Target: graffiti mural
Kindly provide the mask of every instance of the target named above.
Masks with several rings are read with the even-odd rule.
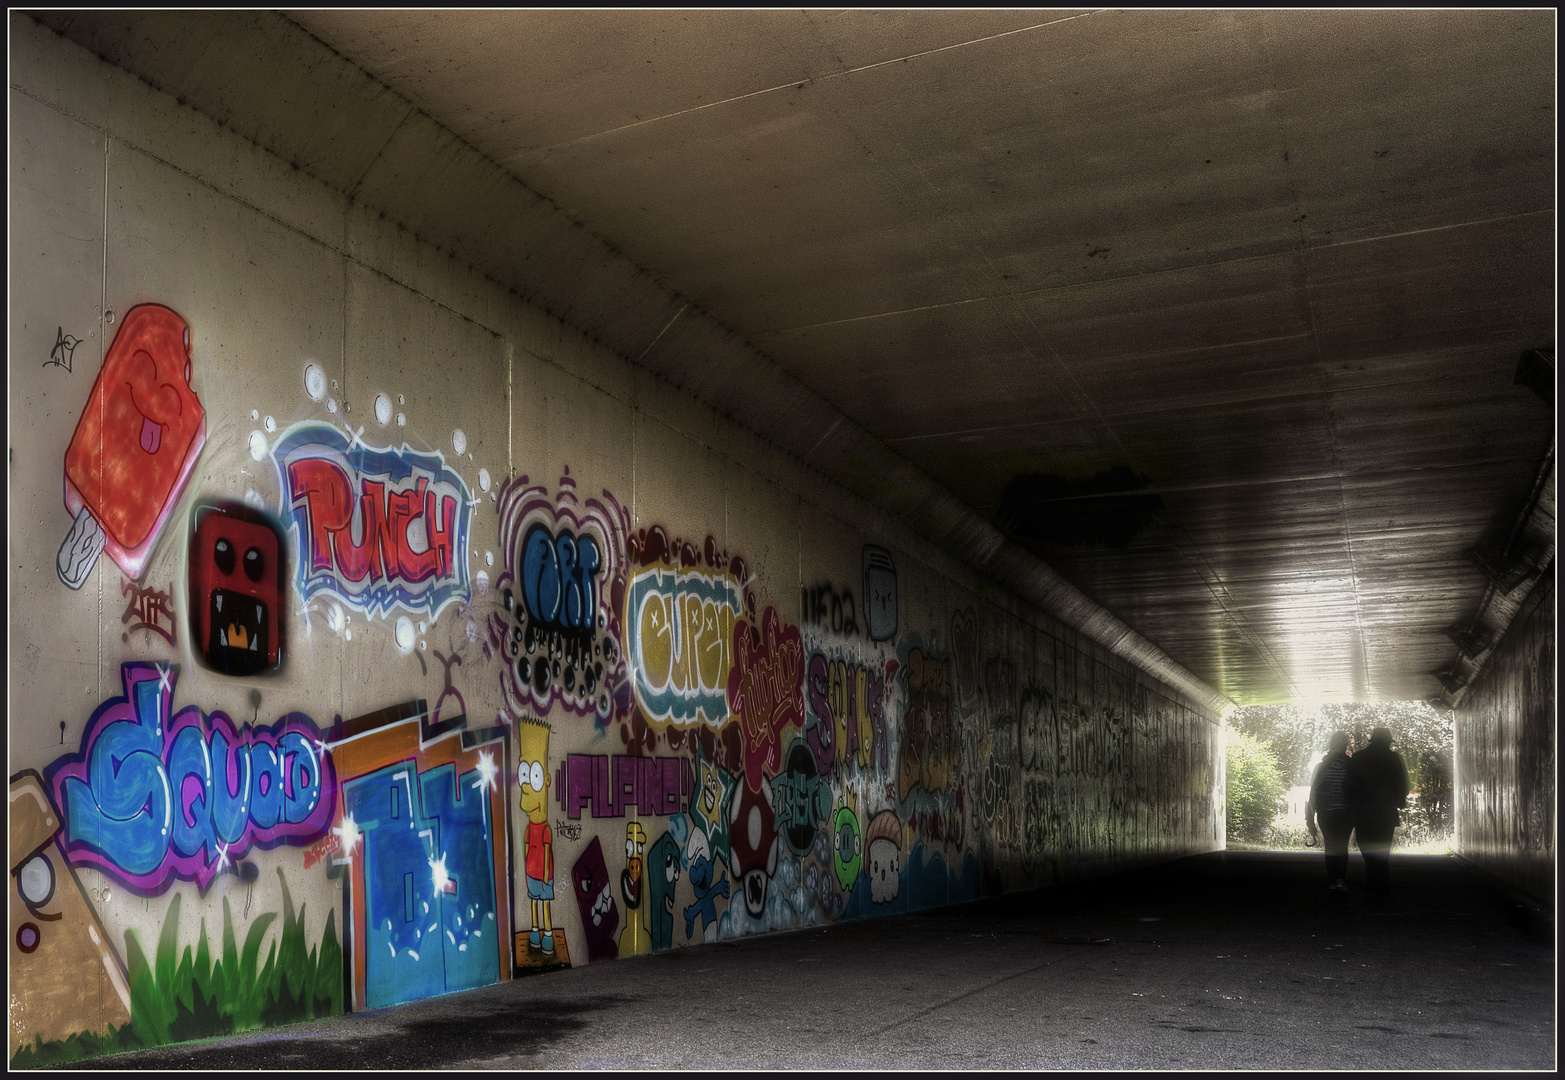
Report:
[[[223,712],[204,713],[194,705],[172,713],[179,668],[167,664],[127,663],[120,668],[125,694],[102,703],[87,723],[79,752],[59,757],[44,773],[63,819],[62,845],[73,865],[91,866],[145,896],[161,893],[173,879],[193,881],[203,890],[223,871],[233,871],[248,851],[283,845],[305,846],[322,835],[330,822],[335,783],[331,761],[315,723],[303,713],[290,713],[271,725],[237,727]]]
[[[649,870],[648,909],[653,951],[661,951],[673,945],[675,895],[683,872],[683,863],[679,843],[666,831],[653,846],[648,861]]]
[[[594,836],[572,867],[571,884],[578,906],[583,934],[586,940],[588,962],[593,963],[618,958],[617,933],[620,923],[619,913],[614,901],[608,872],[599,840]]]
[[[341,787],[335,829],[343,842],[332,862],[347,867],[346,899],[352,920],[352,999],[354,1008],[372,1008],[491,983],[511,975],[511,946],[500,918],[508,891],[506,880],[504,774],[508,751],[504,739],[472,745],[471,732],[431,732],[426,703],[414,702],[348,721],[335,730],[330,748]]]
[[[893,811],[885,810],[875,815],[871,820],[865,836],[866,862],[865,869],[869,879],[872,899],[875,904],[884,904],[895,900],[900,888],[902,865],[902,827]]]
[[[1212,719],[1117,660],[1072,644],[880,545],[860,547],[859,579],[852,566],[789,566],[786,580],[762,580],[713,538],[683,540],[662,526],[633,527],[632,501],[586,485],[568,469],[551,485],[481,470],[465,483],[465,435],[443,452],[367,443],[344,390],[320,362],[306,361],[306,389],[333,416],[279,423],[246,409],[258,429],[238,447],[267,468],[240,500],[221,493],[190,500],[185,562],[165,590],[137,577],[201,453],[233,456],[236,445],[203,448],[207,420],[182,368],[189,356],[183,325],[152,319],[112,359],[127,383],[94,388],[93,407],[108,416],[121,396],[136,407],[96,459],[84,442],[67,457],[80,511],[56,572],[78,586],[100,547],[122,565],[121,643],[139,649],[188,646],[201,671],[202,702],[176,701],[179,667],[118,657],[123,692],[60,724],[60,748],[13,778],[12,981],[27,995],[13,1025],[13,1061],[48,1064],[89,1052],[236,1032],[490,984],[519,973],[597,962],[760,932],[888,916],[1206,847],[1219,835],[1221,781]],[[365,653],[350,618],[397,619],[397,646],[419,662],[386,677],[397,705],[321,726],[301,711],[261,713],[261,688],[316,713],[343,690],[302,684],[319,612],[337,639],[330,662],[363,674],[385,655],[380,641]],[[156,908],[109,942],[98,874]],[[128,496],[101,488],[89,499],[80,478],[161,460]],[[377,391],[369,425],[407,427],[404,395]],[[194,896],[207,906],[198,932],[188,911]],[[783,617],[800,588],[798,624]],[[272,899],[249,908],[258,881]]]
[[[803,683],[804,660],[801,634],[797,626],[782,626],[774,608],[768,606],[757,633],[742,619],[733,629],[734,664],[728,680],[727,694],[730,711],[737,717],[744,738],[745,782],[752,791],[760,791],[765,777],[780,766],[782,733],[787,726],[804,727]]]
[[[57,575],[73,590],[81,587],[102,551],[107,551],[128,578],[139,581],[154,546],[190,478],[206,438],[206,414],[190,383],[192,371],[189,327],[177,313],[159,304],[142,304],[127,311],[82,410],[65,458],[64,500],[74,522],[57,557]]]
[[[517,962],[529,963],[567,957],[563,934],[555,934],[552,915],[555,875],[553,833],[548,821],[549,759],[550,729],[543,721],[523,717],[516,724],[518,806],[521,812],[522,866],[525,889],[525,906],[530,919],[524,950],[521,933],[517,935]]]
[[[649,918],[650,904],[646,902],[648,894],[646,886],[645,867],[647,836],[639,822],[630,822],[626,827],[625,854],[626,864],[620,875],[620,897],[625,906],[626,922],[617,944],[618,956],[630,956],[652,951],[651,927]]]
[[[448,466],[441,452],[371,446],[356,435],[321,422],[305,421],[288,428],[270,449],[283,499],[282,511],[300,555],[293,582],[304,602],[322,593],[334,596],[353,609],[375,618],[397,610],[436,619],[447,604],[466,598],[469,592],[468,541],[474,500],[461,474]]]
[[[490,649],[499,651],[505,663],[502,676],[506,704],[513,714],[547,715],[556,702],[569,713],[594,716],[600,725],[629,708],[619,617],[625,594],[624,536],[629,522],[628,512],[606,491],[599,497],[580,500],[567,470],[554,497],[524,476],[502,485],[498,501],[503,572],[495,584],[504,609],[490,616]]]
[[[11,776],[8,806],[12,884],[10,900],[10,1053],[14,1056],[23,1045],[64,1039],[76,1032],[106,1034],[131,1022],[131,1002],[126,973],[72,868],[65,849],[59,844],[60,821],[37,773],[27,771]]]
[[[890,554],[886,549],[873,545],[865,545],[862,554],[862,591],[866,631],[872,642],[890,641],[895,637],[897,629],[897,581],[895,565]]]
[[[733,667],[732,634],[743,613],[739,583],[727,574],[656,567],[637,571],[628,584],[626,613],[627,643],[636,702],[648,719],[686,726],[701,724],[718,727],[728,718],[727,683]]]
[[[237,502],[198,506],[193,515],[193,534],[190,547],[190,632],[200,660],[210,669],[230,675],[243,676],[279,669],[286,654],[287,620],[288,547],[278,528],[262,513]]]
[[[570,754],[554,782],[557,800],[570,818],[575,819],[590,806],[592,818],[621,818],[629,812],[646,816],[665,816],[680,813],[688,804],[694,781],[690,759],[686,757],[643,757],[639,756]]]
[[[905,799],[916,785],[931,793],[950,787],[956,775],[958,751],[949,661],[925,653],[923,649],[915,646],[907,652],[905,667],[908,699],[904,720],[898,774],[898,795]]]
[[[729,716],[728,686],[734,663],[734,632],[739,621],[754,616],[755,602],[744,559],[720,551],[710,535],[702,546],[672,537],[659,525],[627,537],[627,548],[632,566],[625,602],[624,633],[634,699],[641,715],[651,722],[686,727],[722,728]]]
[[[811,653],[806,681],[810,718],[805,737],[814,752],[820,772],[829,772],[837,761],[860,770],[875,768],[883,772],[890,768],[890,737],[887,726],[887,705],[899,664],[898,660],[873,661],[870,667],[835,649],[831,659],[821,650]]]
[[[763,781],[758,789],[742,784],[732,800],[729,819],[730,867],[733,877],[740,882],[747,911],[752,918],[759,918],[764,912],[768,885],[778,866],[779,842],[776,813],[771,785]]]
[[[128,641],[131,634],[143,630],[158,634],[171,646],[175,643],[174,613],[169,592],[139,585],[122,577],[121,596],[130,596],[120,622],[128,627],[122,634],[122,641]]]
[[[812,587],[801,585],[801,624],[828,629],[836,636],[854,637],[860,633],[857,610],[852,589],[837,589],[828,581]]]

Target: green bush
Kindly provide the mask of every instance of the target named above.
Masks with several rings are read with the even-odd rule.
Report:
[[[282,879],[283,923],[280,937],[261,964],[260,951],[266,931],[277,917],[268,911],[252,921],[241,950],[235,934],[227,897],[223,901],[223,928],[220,954],[212,956],[204,920],[201,924],[198,948],[177,953],[180,895],[172,897],[150,962],[134,929],[125,931],[132,1022],[102,1034],[82,1033],[46,1043],[40,1038],[19,1048],[11,1061],[12,1068],[28,1068],[66,1063],[103,1054],[235,1033],[275,1024],[339,1015],[343,1010],[343,952],[336,935],[335,913],[329,911],[320,945],[311,948],[304,938],[304,906],[295,915],[286,881]]]
[[[1227,734],[1227,764],[1226,817],[1228,837],[1243,841],[1262,842],[1267,829],[1285,807],[1287,786],[1270,744],[1231,728]]]

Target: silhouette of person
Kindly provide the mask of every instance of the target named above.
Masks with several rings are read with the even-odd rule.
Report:
[[[1351,786],[1352,770],[1348,753],[1349,736],[1344,732],[1336,732],[1331,736],[1325,756],[1312,775],[1306,818],[1312,829],[1318,824],[1323,843],[1328,890],[1345,893],[1348,859],[1348,843],[1355,824],[1355,813]]]
[[[1387,727],[1377,727],[1372,732],[1369,745],[1351,757],[1351,792],[1355,809],[1354,816],[1359,848],[1365,861],[1367,892],[1383,896],[1390,891],[1389,859],[1394,831],[1409,792],[1408,772],[1401,755],[1392,749],[1392,733]]]

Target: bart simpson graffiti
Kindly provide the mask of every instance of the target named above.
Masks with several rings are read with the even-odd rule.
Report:
[[[545,959],[564,955],[563,936],[555,933],[552,918],[555,873],[552,831],[548,822],[549,758],[550,729],[544,722],[531,718],[520,718],[516,724],[518,804],[525,822],[522,832],[523,856],[521,861],[531,922],[527,934],[527,953],[523,955],[518,934],[518,955]]]
[[[468,548],[473,499],[461,475],[446,465],[442,453],[375,447],[331,425],[307,420],[284,431],[271,451],[283,497],[283,512],[300,555],[294,583],[304,601],[325,592],[373,618],[398,609],[435,619],[447,604],[466,598],[469,590]]]
[[[233,869],[252,847],[265,850],[281,845],[306,846],[323,834],[330,823],[335,785],[332,763],[314,721],[302,713],[290,713],[270,726],[237,728],[225,714],[188,706],[170,717],[179,668],[166,664],[125,663],[120,670],[125,694],[102,703],[87,723],[79,752],[58,758],[45,773],[64,822],[62,844],[72,864],[95,867],[145,896],[160,893],[175,879],[194,881],[204,891],[219,873]]]
[[[501,679],[507,706],[514,715],[547,715],[556,702],[569,713],[594,716],[600,725],[629,708],[619,621],[625,590],[624,534],[628,528],[629,513],[608,493],[581,501],[567,469],[554,497],[524,476],[503,485],[498,499],[502,556],[506,568],[495,584],[504,609],[489,616],[489,653],[498,650],[505,663]]]

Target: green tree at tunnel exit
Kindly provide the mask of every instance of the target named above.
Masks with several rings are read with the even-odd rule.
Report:
[[[1230,729],[1227,734],[1226,767],[1227,772],[1226,809],[1227,832],[1230,838],[1258,842],[1284,806],[1288,786],[1270,744],[1240,731]]]

